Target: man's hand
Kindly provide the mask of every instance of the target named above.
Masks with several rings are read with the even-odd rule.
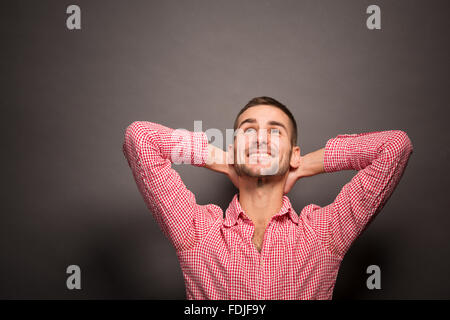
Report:
[[[239,189],[239,181],[238,176],[234,168],[234,166],[233,164],[229,164],[229,169],[227,175],[237,189]]]
[[[286,181],[284,189],[284,194],[288,193],[299,179],[305,177],[316,175],[324,172],[324,168],[323,163],[325,147],[316,151],[309,153],[304,156],[300,156],[299,166],[296,168],[291,168]]]
[[[285,194],[289,193],[292,188],[295,184],[298,179],[299,179],[297,175],[297,170],[293,168],[291,168],[286,181],[284,188],[284,194]]]
[[[222,149],[218,148],[211,144],[208,144],[208,158],[205,167],[211,170],[222,173],[227,175],[236,188],[239,188],[239,181],[238,176],[236,172],[232,163],[232,152],[228,152],[223,151]],[[231,147],[228,148],[231,151]]]

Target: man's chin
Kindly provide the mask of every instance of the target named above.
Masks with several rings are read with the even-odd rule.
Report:
[[[238,170],[238,175],[252,177],[266,177],[278,175],[278,168],[277,168],[272,165],[252,164],[254,165],[244,165],[239,166]]]

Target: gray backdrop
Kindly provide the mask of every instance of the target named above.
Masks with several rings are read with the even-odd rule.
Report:
[[[145,120],[194,131],[193,120],[203,120],[203,128],[231,129],[236,113],[254,96],[268,95],[283,102],[291,109],[299,124],[299,144],[304,154],[325,146],[326,141],[337,134],[396,129],[407,131],[415,148],[402,180],[381,213],[351,248],[341,266],[334,292],[334,299],[409,299],[450,298],[450,280],[448,189],[449,135],[447,127],[449,100],[449,1],[312,1],[287,0],[119,1],[2,1],[1,14],[2,48],[1,52],[3,132],[3,195],[0,229],[0,299],[33,299],[126,298],[183,299],[185,295],[182,274],[174,251],[161,232],[139,193],[122,152],[124,130],[132,121]],[[227,178],[204,168],[176,166],[185,183],[194,193],[200,204],[215,203],[225,210],[236,190]],[[346,171],[307,178],[298,182],[289,196],[297,212],[310,203],[324,206],[332,202],[340,189],[356,172]],[[80,265],[82,272],[82,291],[66,289],[66,267],[72,264]],[[66,9],[70,3],[81,6],[81,30],[67,30]],[[366,9],[372,3],[381,7],[381,30],[367,30]],[[381,290],[368,290],[366,269],[371,263],[381,267]]]

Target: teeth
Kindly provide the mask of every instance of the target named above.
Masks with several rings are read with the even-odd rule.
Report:
[[[272,159],[272,157],[268,154],[251,154],[249,157],[250,161],[262,163],[270,162]]]
[[[250,155],[250,156],[254,156],[265,157],[270,157],[272,156],[266,153],[253,153],[251,154]]]

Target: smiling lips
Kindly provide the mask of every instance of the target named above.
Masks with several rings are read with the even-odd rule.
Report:
[[[258,149],[252,148],[254,149],[250,149],[248,153],[248,156],[258,155],[261,156],[272,156],[270,149],[266,148],[266,150]]]
[[[261,163],[262,162],[270,162],[270,161],[273,157],[271,151],[268,149],[264,151],[256,149],[251,149],[248,154],[248,158],[250,159],[257,160],[257,162]]]

